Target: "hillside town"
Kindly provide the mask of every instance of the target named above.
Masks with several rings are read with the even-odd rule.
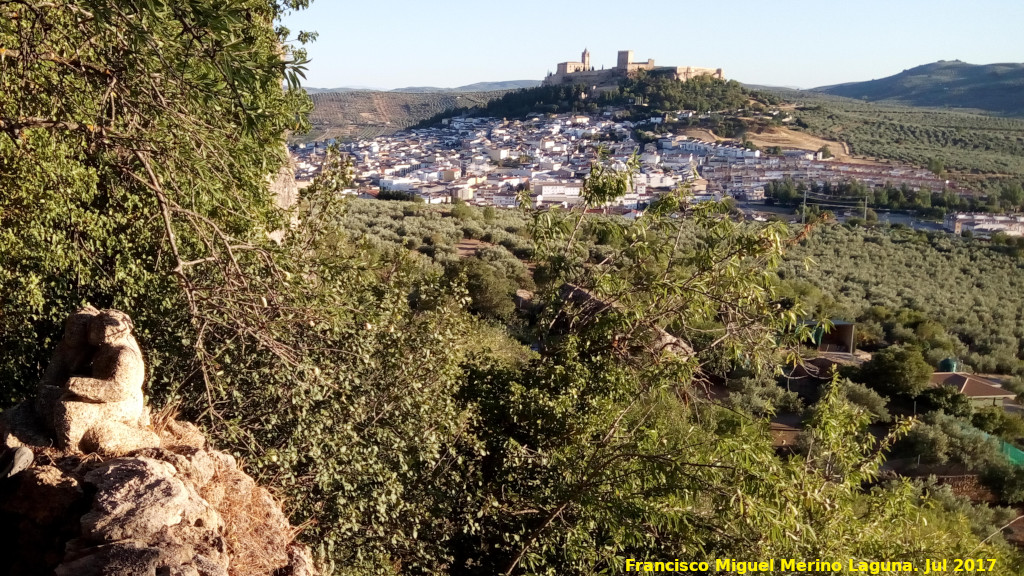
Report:
[[[491,118],[451,118],[438,127],[409,130],[371,140],[336,143],[353,163],[354,187],[344,193],[377,199],[382,192],[403,193],[433,205],[459,200],[479,206],[516,207],[526,191],[533,207],[559,206],[570,207],[580,204],[582,184],[600,148],[606,151],[613,166],[622,169],[635,152],[641,164],[631,192],[605,208],[606,212],[632,217],[661,195],[686,185],[694,202],[732,197],[755,206],[765,200],[765,184],[784,179],[820,186],[857,180],[868,186],[905,186],[911,190],[956,190],[956,185],[939,177],[927,169],[897,164],[845,162],[823,157],[820,151],[789,149],[773,155],[727,143],[705,141],[680,134],[662,134],[658,141],[641,143],[633,139],[636,130],[665,122],[663,116],[634,121],[616,118],[614,110],[595,115],[575,114],[537,115],[524,120],[506,120]],[[328,146],[325,142],[292,145],[299,185],[308,184],[318,173]],[[1024,234],[1016,220],[996,221],[982,230],[992,233]],[[695,117],[695,112],[685,111],[674,114],[673,119]]]

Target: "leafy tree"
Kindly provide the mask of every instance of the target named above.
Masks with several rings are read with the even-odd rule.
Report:
[[[249,332],[251,316],[226,312],[227,301],[257,303],[269,292],[261,282],[245,278],[245,263],[265,257],[265,234],[284,226],[266,181],[285,163],[284,131],[303,127],[310,102],[298,86],[303,54],[281,43],[289,32],[272,24],[284,11],[304,6],[304,1],[232,0],[184,5],[160,2],[133,5],[102,0],[7,3],[0,7],[0,187],[0,298],[5,302],[0,328],[7,338],[0,362],[4,402],[16,400],[35,382],[66,312],[85,302],[130,310],[155,370],[154,393],[164,396],[172,383],[200,383],[208,350],[195,333]]]
[[[1007,182],[1003,184],[1000,194],[1000,199],[1004,205],[1011,209],[1015,209],[1024,205],[1024,190],[1020,182]]]
[[[917,396],[927,387],[933,370],[927,363],[918,349],[899,346],[891,346],[875,353],[870,360],[862,366],[858,378],[862,382],[884,393]]]
[[[862,384],[848,380],[842,382],[841,389],[847,400],[853,404],[866,410],[871,414],[872,422],[889,422],[892,418],[887,407],[888,399],[880,395],[872,389]]]
[[[952,388],[947,386],[940,386],[925,390],[920,396],[922,403],[921,407],[923,411],[927,411],[940,410],[951,416],[959,418],[971,418],[973,409],[969,399],[964,395]]]
[[[453,205],[451,209],[451,215],[456,218],[463,221],[473,218],[475,215],[474,211],[464,202],[458,199]]]
[[[486,206],[483,211],[483,216],[484,220],[488,223],[492,223],[496,218],[496,210],[491,206]]]
[[[974,414],[971,420],[972,424],[977,428],[988,433],[998,436],[1009,442],[1019,441],[1024,435],[1024,421],[1019,416],[1008,413],[1001,407],[990,406],[981,409]]]
[[[754,376],[747,375],[737,378],[731,378],[727,384],[730,392],[729,401],[731,405],[759,416],[769,416],[781,412],[800,412],[803,408],[802,403],[796,393],[788,391],[782,387],[772,378],[768,375]]]
[[[394,190],[384,188],[379,191],[378,198],[380,200],[388,200],[406,202],[418,202],[422,203],[424,200],[414,192]]]
[[[920,523],[909,484],[865,492],[882,461],[865,412],[849,405],[834,386],[815,408],[807,454],[781,461],[769,444],[763,422],[702,402],[694,378],[741,365],[758,375],[774,371],[780,354],[808,336],[799,305],[780,307],[775,275],[790,237],[784,224],[757,227],[730,220],[719,203],[688,207],[681,195],[668,195],[633,223],[618,222],[623,243],[595,262],[584,239],[591,209],[628,192],[630,173],[598,164],[584,185],[584,208],[529,213],[533,252],[546,275],[539,298],[548,305],[531,336],[543,352],[533,356],[506,334],[466,313],[467,292],[441,276],[442,263],[461,234],[457,221],[425,206],[382,202],[355,242],[356,203],[339,202],[335,193],[345,174],[325,174],[304,191],[292,214],[278,210],[266,181],[283,164],[282,135],[309,102],[293,85],[299,60],[272,25],[287,5],[256,0],[138,5],[87,0],[2,5],[0,122],[0,298],[4,303],[3,382],[31,384],[67,310],[86,301],[131,311],[150,359],[156,397],[177,402],[225,447],[245,458],[249,470],[288,497],[293,517],[331,574],[594,573],[619,571],[624,555],[733,555],[884,558],[982,554],[1016,570],[1014,557],[990,542],[980,542],[952,516],[947,532]],[[503,214],[484,232],[517,250],[524,241]],[[512,261],[489,252],[472,265],[509,279]],[[431,257],[396,246],[408,238],[428,239]],[[594,298],[561,299],[566,284],[576,285]],[[737,88],[709,82],[696,85],[727,95]],[[22,390],[3,390],[14,401]]]
[[[498,320],[509,320],[515,311],[514,303],[512,298],[516,288],[515,284],[507,278],[504,271],[476,257],[472,257],[463,261],[461,269],[466,276],[466,287],[472,300],[470,310],[486,318]]]

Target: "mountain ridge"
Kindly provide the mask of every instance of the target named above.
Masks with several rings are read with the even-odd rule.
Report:
[[[310,94],[333,92],[358,92],[362,91],[371,92],[420,93],[443,93],[466,92],[486,92],[535,87],[541,84],[541,80],[512,80],[508,81],[501,81],[479,82],[457,87],[410,86],[386,90],[377,88],[360,86],[329,88],[321,88],[309,87],[303,88]]]
[[[915,67],[884,78],[861,82],[851,82],[814,88],[810,91],[862,100],[869,102],[889,102],[923,107],[960,108],[981,110],[992,113],[1017,116],[1024,115],[1024,99],[1020,96],[1024,88],[1024,63],[1002,63],[979,65],[954,60],[936,62]]]

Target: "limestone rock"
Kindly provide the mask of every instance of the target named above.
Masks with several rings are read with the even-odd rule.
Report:
[[[96,423],[84,434],[79,445],[80,449],[85,453],[100,452],[117,455],[121,455],[145,448],[158,447],[161,443],[159,436],[155,433],[149,430],[115,421]]]
[[[176,471],[171,464],[147,458],[113,459],[87,474],[84,479],[97,488],[93,509],[82,518],[83,534],[88,537],[100,541],[114,541],[129,538],[147,538],[163,528],[180,522],[189,495],[181,481],[175,478]]]
[[[295,531],[271,494],[243,472],[233,456],[212,449],[197,426],[175,420],[165,414],[152,418],[141,394],[144,374],[141,351],[131,334],[131,320],[121,312],[86,307],[73,314],[65,324],[65,333],[38,388],[36,397],[0,414],[0,438],[11,462],[28,463],[33,460],[11,450],[23,446],[35,453],[35,465],[0,481],[0,572],[17,576],[56,575],[60,576],[127,575],[185,576],[316,575],[308,548],[294,542]]]

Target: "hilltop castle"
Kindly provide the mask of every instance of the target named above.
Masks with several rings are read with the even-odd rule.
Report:
[[[585,49],[582,54],[579,62],[566,62],[558,63],[556,72],[547,76],[541,84],[547,86],[570,83],[577,84],[610,85],[638,70],[644,70],[659,74],[671,75],[678,80],[685,81],[696,76],[707,75],[724,80],[723,69],[697,68],[693,67],[655,66],[653,59],[649,59],[645,62],[633,62],[633,50],[624,50],[618,52],[617,64],[616,68],[596,70],[591,66],[589,50]]]

